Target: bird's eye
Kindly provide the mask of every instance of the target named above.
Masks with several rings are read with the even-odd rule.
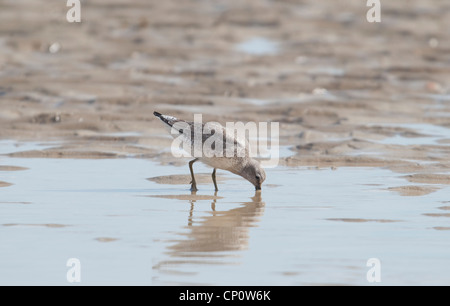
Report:
[[[258,175],[257,174],[255,178],[257,179],[255,180],[260,180],[260,176]]]

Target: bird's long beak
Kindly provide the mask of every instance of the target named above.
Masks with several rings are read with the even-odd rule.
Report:
[[[255,190],[261,190],[261,184],[259,184],[255,186]]]

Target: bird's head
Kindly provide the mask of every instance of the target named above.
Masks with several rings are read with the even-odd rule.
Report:
[[[263,169],[258,161],[251,159],[243,168],[242,173],[241,171],[240,175],[254,185],[256,190],[261,190],[261,186],[264,181],[265,181],[266,177],[266,175],[264,169]]]

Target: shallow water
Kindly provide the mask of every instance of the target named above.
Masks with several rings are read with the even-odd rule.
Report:
[[[448,187],[439,185],[437,191],[421,196],[404,196],[388,188],[426,184],[409,183],[402,175],[378,168],[355,168],[323,169],[279,167],[267,170],[268,178],[261,194],[255,194],[250,184],[230,174],[219,171],[218,175],[226,178],[219,183],[220,190],[215,197],[212,184],[200,184],[198,195],[191,195],[187,185],[158,184],[146,178],[165,175],[188,174],[188,167],[163,166],[147,160],[134,158],[90,160],[84,159],[29,159],[0,157],[0,165],[22,167],[20,171],[0,171],[0,180],[13,184],[0,189],[1,242],[0,255],[0,284],[46,284],[67,285],[68,258],[79,258],[81,265],[81,285],[125,284],[162,285],[185,284],[230,285],[277,285],[344,284],[368,285],[366,261],[371,257],[381,260],[381,284],[450,284],[450,250],[448,243],[450,232],[447,210],[449,204]],[[195,170],[199,173],[208,173],[211,169],[196,163]]]
[[[386,138],[378,142],[385,144],[413,145],[446,145],[439,142],[443,140],[450,139],[450,129],[445,127],[436,125],[428,124],[386,124],[382,126],[399,127],[409,129],[413,131],[425,135],[422,137],[406,137],[399,135],[394,135],[396,136]]]

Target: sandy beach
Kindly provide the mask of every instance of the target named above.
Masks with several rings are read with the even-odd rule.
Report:
[[[343,1],[321,4],[308,0],[298,4],[281,1],[268,2],[254,1],[242,4],[238,1],[219,2],[213,1],[197,5],[191,1],[156,3],[141,0],[127,6],[120,1],[98,1],[94,4],[88,3],[82,6],[83,21],[78,24],[65,21],[66,7],[51,1],[9,1],[2,4],[1,17],[1,105],[0,138],[37,142],[59,141],[62,145],[46,150],[23,152],[11,156],[32,157],[108,158],[132,155],[167,161],[171,156],[160,152],[170,145],[170,138],[160,136],[163,129],[151,114],[154,110],[191,120],[194,113],[201,113],[206,121],[253,121],[280,122],[280,144],[290,146],[297,154],[280,162],[289,166],[387,166],[396,171],[419,172],[441,172],[449,169],[449,137],[426,130],[429,124],[450,128],[448,84],[450,72],[448,53],[450,47],[446,29],[450,23],[445,1],[403,3],[383,3],[383,23],[368,23],[365,18],[366,7],[356,3],[349,5]],[[265,54],[266,44],[256,56],[249,51],[240,51],[239,46],[256,38],[262,38],[271,49]],[[439,136],[435,142],[420,143],[423,137]],[[430,167],[418,166],[414,161],[434,161]],[[396,141],[382,142],[394,136]]]

